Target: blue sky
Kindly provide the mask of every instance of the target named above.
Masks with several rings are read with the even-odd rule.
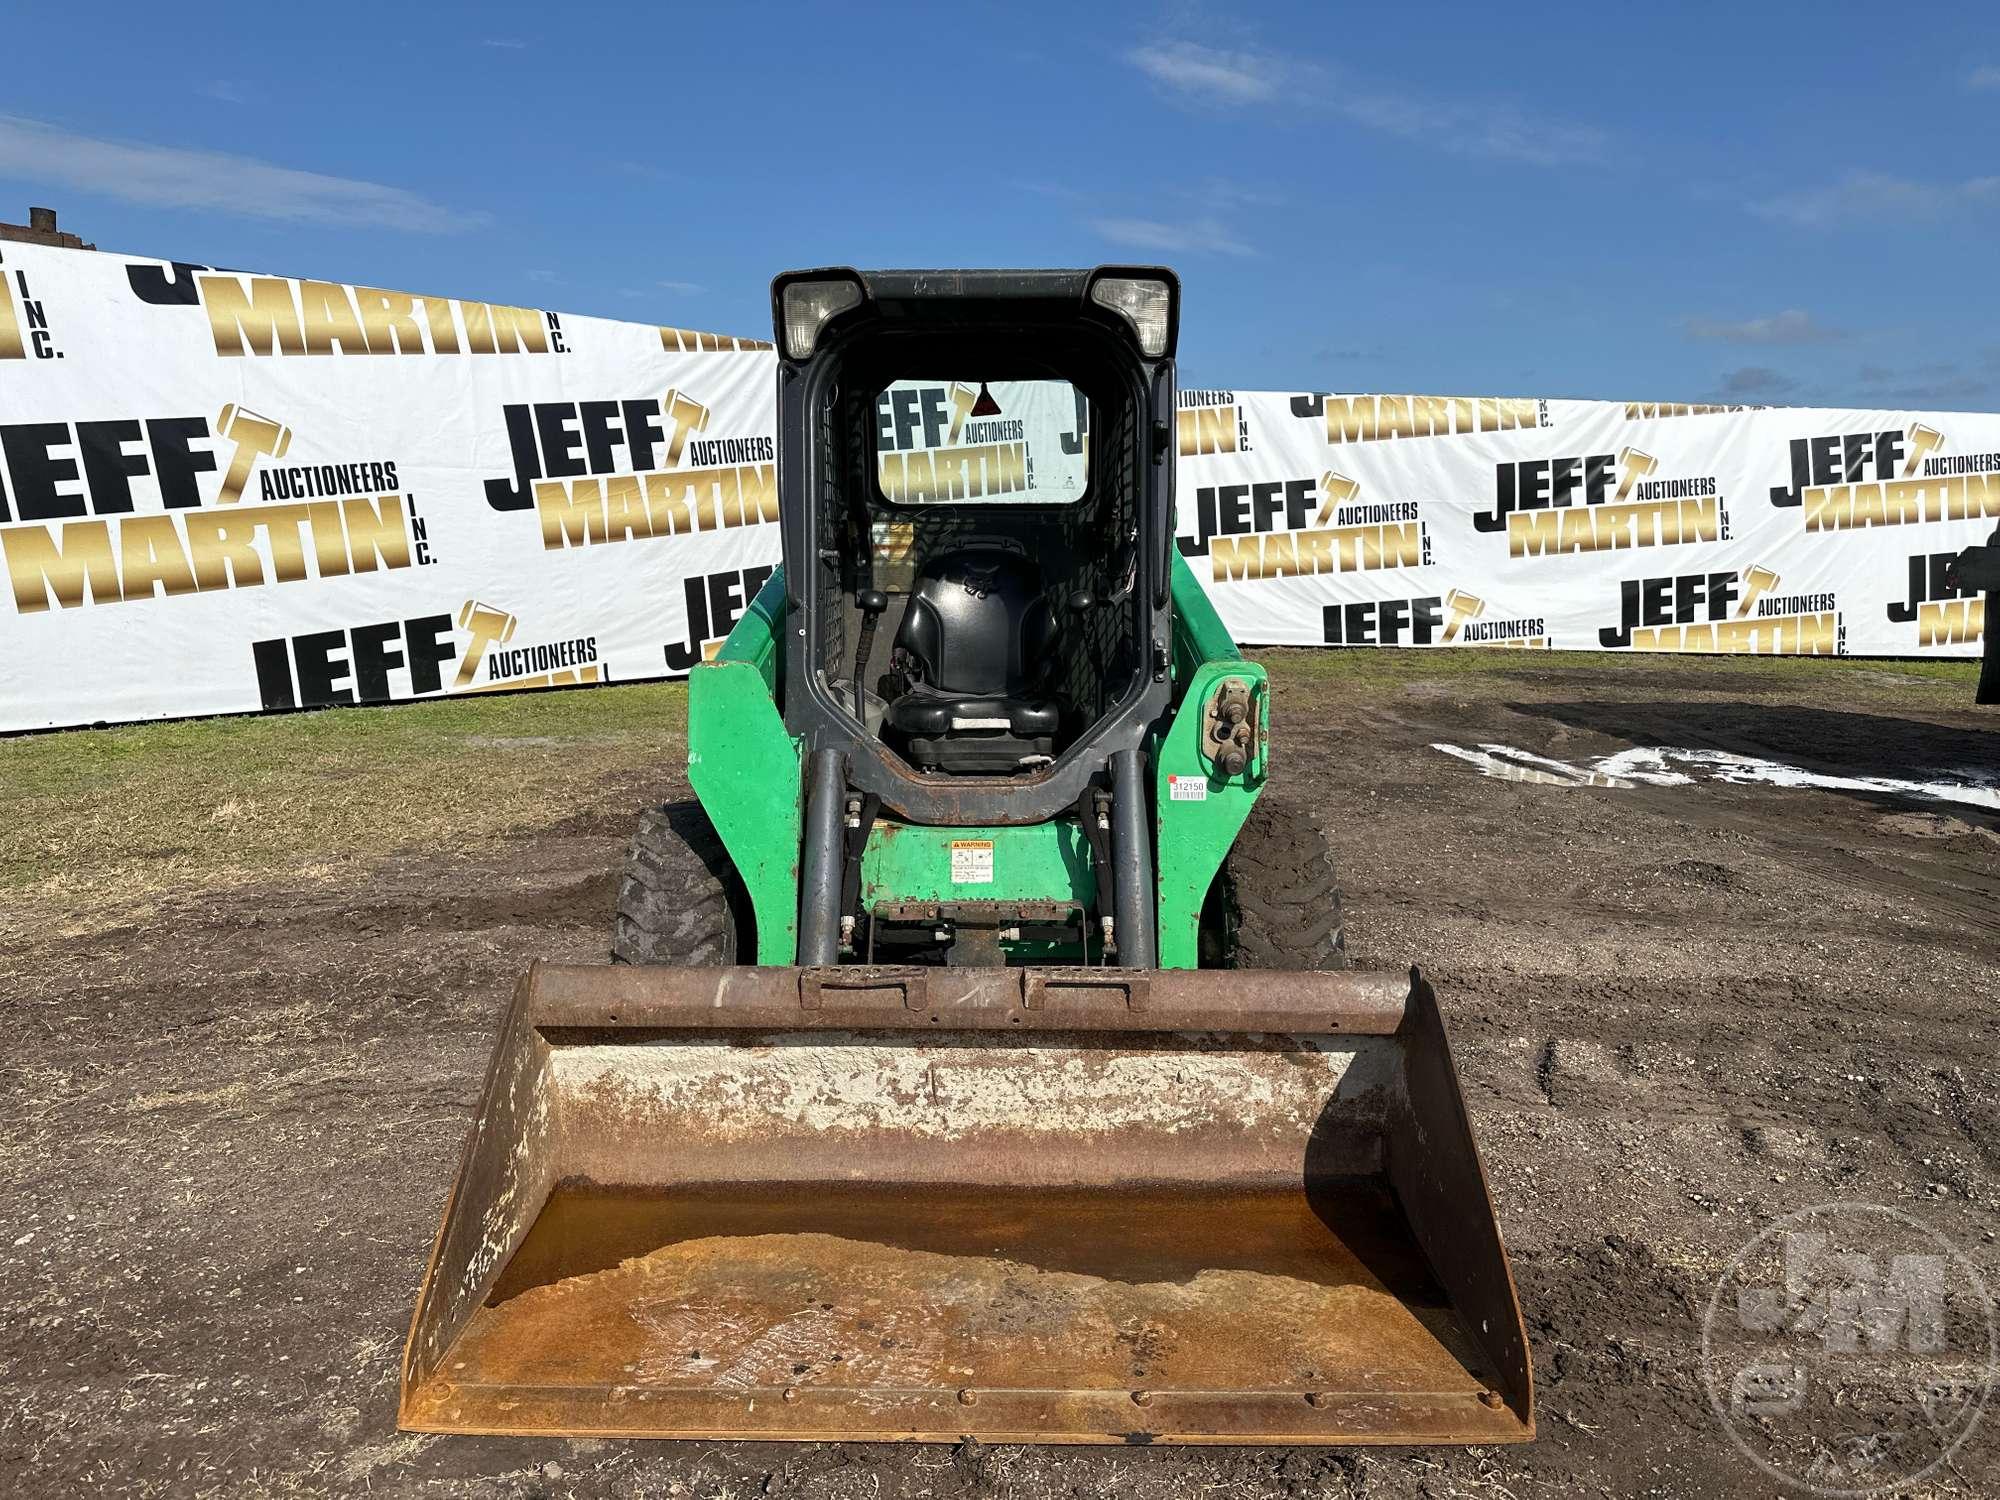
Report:
[[[768,337],[768,277],[794,265],[1058,265],[1164,259],[1184,276],[1183,385],[1988,408],[2000,401],[1995,236],[2000,213],[2000,6],[1811,4],[1110,6],[934,0],[930,5],[283,5],[120,8],[9,2],[0,6],[0,219],[44,202],[101,248]]]

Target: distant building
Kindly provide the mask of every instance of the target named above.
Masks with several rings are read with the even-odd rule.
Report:
[[[78,235],[58,230],[56,209],[42,207],[29,207],[29,224],[21,225],[0,222],[0,241],[24,242],[71,249],[94,250],[97,246],[83,242]]]

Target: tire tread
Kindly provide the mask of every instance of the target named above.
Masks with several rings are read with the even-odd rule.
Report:
[[[719,835],[698,802],[684,801],[650,809],[643,814],[630,842],[620,883],[613,934],[612,960],[619,963],[710,967],[735,964],[746,945],[739,940],[749,925],[743,919],[747,902]]]
[[[1340,887],[1329,840],[1322,826],[1302,809],[1265,795],[1255,804],[1226,860],[1223,873],[1233,917],[1232,966],[1240,968],[1323,971],[1348,968]]]

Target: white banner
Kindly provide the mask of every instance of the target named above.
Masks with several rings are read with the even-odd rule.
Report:
[[[633,680],[683,672],[724,637],[777,560],[773,357],[762,342],[459,300],[6,243],[0,263],[0,730],[437,696],[497,688]],[[1981,602],[1948,595],[1942,562],[2000,520],[2000,417],[1962,414],[1648,406],[1590,402],[1184,391],[1178,417],[1181,550],[1246,644],[1478,645],[1870,655],[1977,654]],[[1064,383],[900,381],[877,402],[883,493],[904,503],[1065,501],[1081,486],[1088,418]]]
[[[1180,546],[1240,641],[1251,644],[1459,645],[1805,654],[1976,656],[1982,636],[1983,602],[1947,590],[1943,563],[2000,524],[2000,416],[1791,408],[1756,409],[1522,399],[1184,391],[1179,419]]]
[[[0,610],[0,730],[413,697],[545,684],[632,680],[683,671],[728,630],[777,560],[773,361],[765,343],[473,302],[11,244],[0,246],[0,547],[8,579]]]
[[[876,400],[877,479],[884,498],[902,505],[940,504],[985,499],[1027,504],[1067,504],[1083,496],[1087,480],[1088,404],[1074,387],[1062,380],[971,382],[915,379],[894,381]]]

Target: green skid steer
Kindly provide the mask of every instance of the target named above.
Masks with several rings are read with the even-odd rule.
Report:
[[[419,1431],[739,1438],[1232,1443],[1493,1443],[1533,1436],[1531,1373],[1519,1306],[1436,1004],[1423,977],[1347,973],[1333,860],[1305,804],[1275,800],[1268,677],[1237,650],[1175,545],[1177,279],[1157,267],[1080,271],[796,272],[775,281],[782,565],[689,687],[689,778],[697,798],[642,820],[622,883],[610,966],[534,966],[515,994],[424,1282],[403,1365],[401,1425]]]

